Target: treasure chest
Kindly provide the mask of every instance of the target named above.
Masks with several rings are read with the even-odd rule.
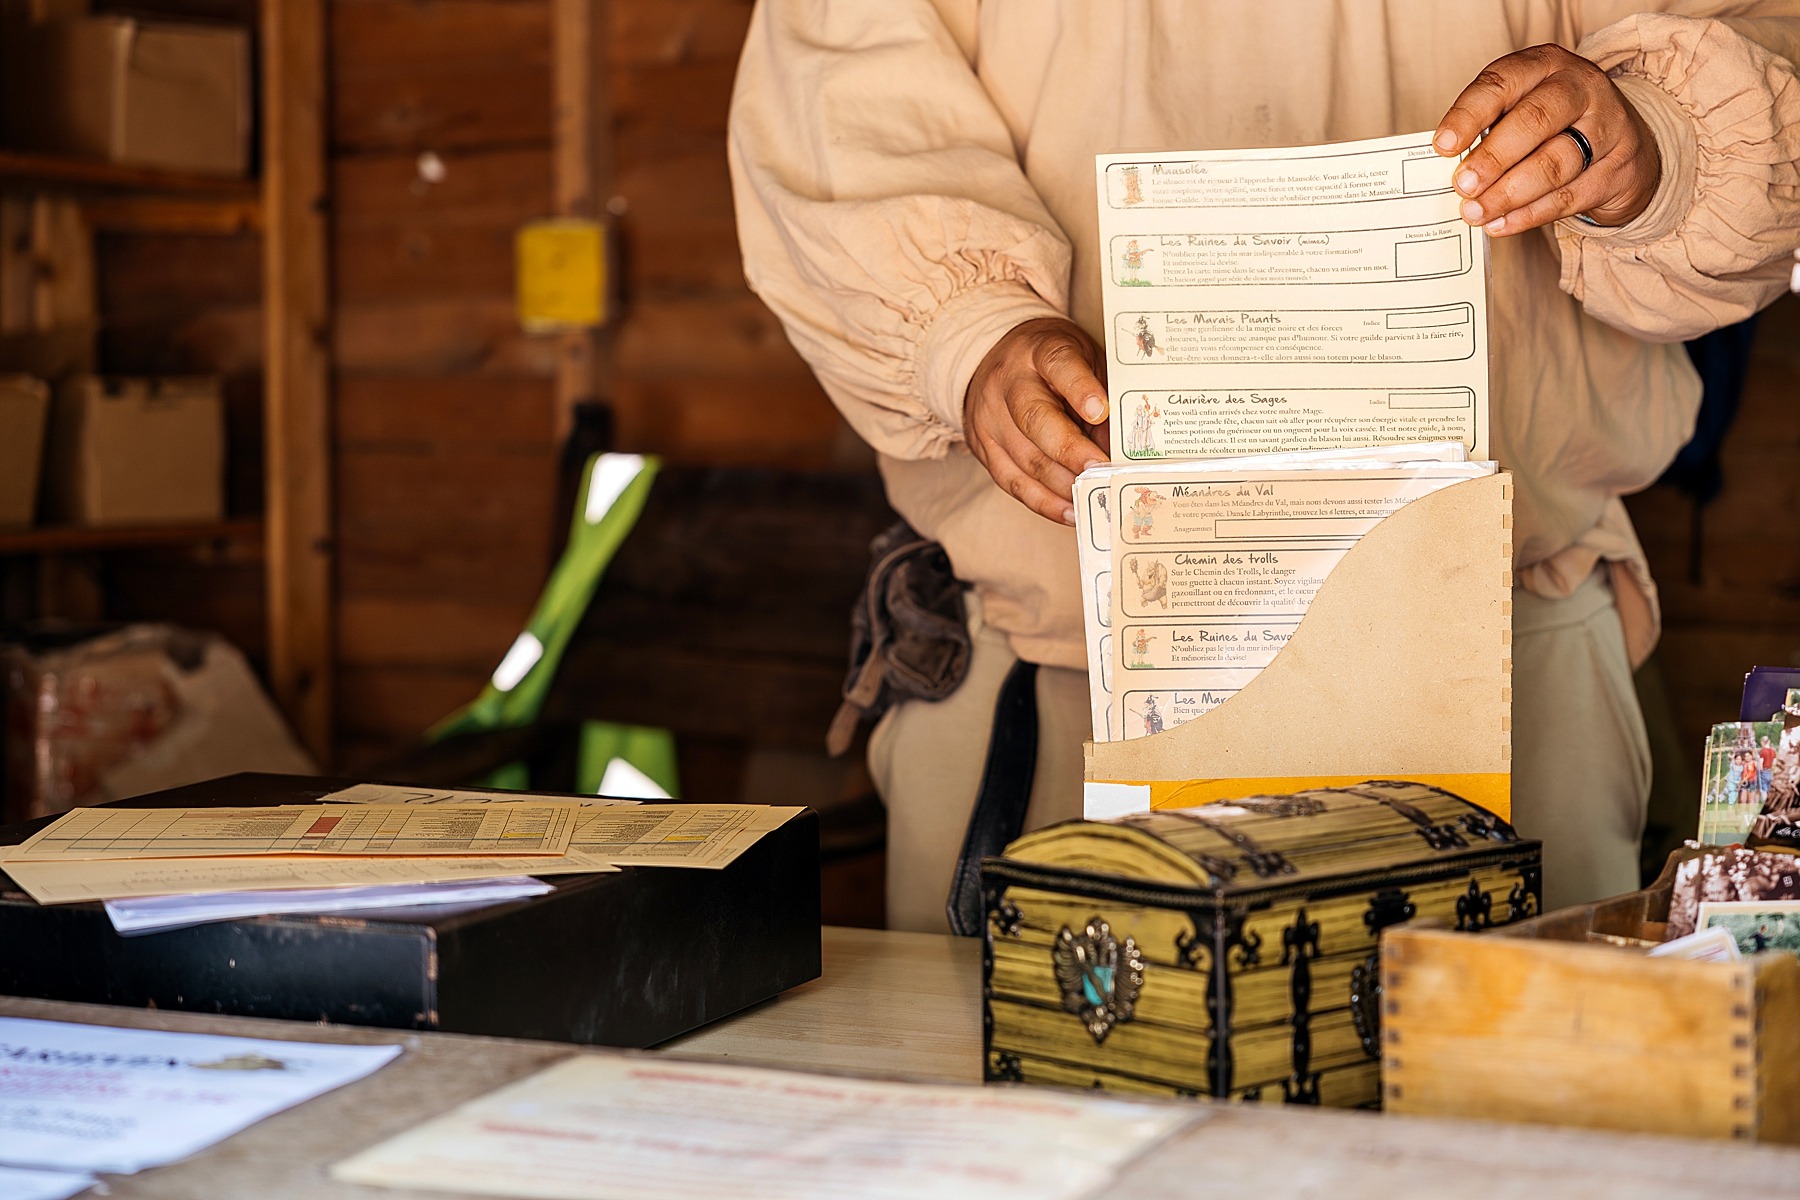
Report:
[[[1476,931],[1535,915],[1541,910],[1541,843],[1521,839],[1505,821],[1445,790],[1406,781],[1372,783],[1147,812],[1101,821],[1068,821],[1027,835],[981,866],[987,916],[984,951],[985,1078],[1109,1090],[1369,1107],[1379,1102],[1379,934],[1387,926],[1416,918],[1438,918],[1454,929]]]

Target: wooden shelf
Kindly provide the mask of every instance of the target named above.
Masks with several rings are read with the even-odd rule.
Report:
[[[241,518],[217,523],[132,527],[90,527],[50,526],[18,530],[0,529],[0,556],[51,555],[199,544],[218,541],[261,541],[265,526],[260,518]]]
[[[259,232],[262,228],[262,207],[258,200],[128,194],[101,194],[82,199],[81,208],[91,228],[107,233],[229,235],[247,232]]]
[[[58,155],[0,149],[0,180],[12,180],[45,187],[202,198],[239,204],[259,202],[259,189],[256,181],[183,174]]]

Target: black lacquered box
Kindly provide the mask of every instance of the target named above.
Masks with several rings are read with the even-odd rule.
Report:
[[[771,832],[723,870],[634,867],[612,874],[556,876],[552,893],[472,910],[451,907],[259,917],[131,937],[117,935],[100,903],[40,906],[0,873],[0,994],[138,1007],[553,1040],[622,1047],[649,1047],[776,995],[820,975],[818,818],[808,810]],[[310,803],[352,781],[243,774],[120,802],[125,807],[249,806]],[[0,828],[0,845],[20,843],[48,822],[38,821]]]

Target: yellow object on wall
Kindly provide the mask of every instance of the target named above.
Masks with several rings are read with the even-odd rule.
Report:
[[[606,231],[604,222],[572,218],[559,218],[532,222],[520,228],[516,237],[516,301],[520,324],[529,333],[600,327],[607,319]]]

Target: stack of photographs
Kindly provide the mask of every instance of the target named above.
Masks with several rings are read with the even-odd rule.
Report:
[[[1715,726],[1709,736],[1704,760],[1698,841],[1719,846],[1745,841],[1800,847],[1800,689],[1788,690],[1783,710],[1770,720],[1727,722]]]

